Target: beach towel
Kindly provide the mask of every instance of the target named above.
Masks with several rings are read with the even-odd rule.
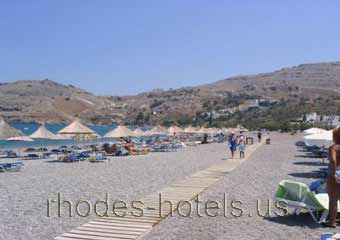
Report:
[[[313,181],[309,186],[310,190],[315,193],[317,194],[318,193],[327,193],[327,181],[324,179],[318,179],[320,180]]]

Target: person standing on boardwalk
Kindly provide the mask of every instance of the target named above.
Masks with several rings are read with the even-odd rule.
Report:
[[[243,139],[241,139],[239,143],[240,158],[241,159],[245,158],[245,153],[246,145]]]
[[[334,144],[329,148],[329,158],[330,158],[328,170],[328,175],[327,184],[329,199],[329,222],[325,224],[328,227],[335,228],[336,224],[337,210],[338,202],[340,199],[340,127],[333,130],[333,140]]]
[[[229,142],[229,147],[231,154],[232,158],[234,158],[234,154],[237,148],[237,139],[233,131],[229,137],[228,144]]]
[[[260,131],[259,130],[257,134],[258,140],[258,142],[261,142],[262,140],[262,132]]]

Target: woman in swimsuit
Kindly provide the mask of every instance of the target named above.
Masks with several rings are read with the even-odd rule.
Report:
[[[232,133],[229,138],[229,148],[231,153],[231,157],[234,158],[234,152],[236,151],[238,143],[237,145],[237,138],[236,138],[234,133]]]
[[[340,199],[340,179],[339,181],[340,175],[340,127],[339,127],[333,130],[333,138],[334,144],[330,147],[329,152],[330,159],[329,166],[329,173],[328,177],[327,184],[329,199],[329,222],[325,225],[328,227],[335,228],[336,226],[337,208],[338,202]]]

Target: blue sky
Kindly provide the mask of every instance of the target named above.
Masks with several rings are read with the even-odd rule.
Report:
[[[195,0],[76,0],[2,0],[0,10],[0,82],[5,82],[24,79],[42,79],[47,78],[66,84],[72,84],[101,95],[120,95],[131,94],[158,88],[174,88],[208,83],[235,75],[270,71],[302,63],[340,60],[340,0],[290,0],[280,1],[266,0],[250,1]]]

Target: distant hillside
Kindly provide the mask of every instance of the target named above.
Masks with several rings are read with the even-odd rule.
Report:
[[[209,84],[200,86],[166,90],[156,90],[131,96],[117,97],[96,96],[74,86],[65,86],[49,80],[35,81],[19,81],[12,83],[1,83],[0,88],[0,115],[9,120],[32,121],[66,122],[78,117],[88,123],[105,124],[113,122],[140,123],[165,123],[178,122],[184,124],[194,120],[207,118],[207,113],[214,113],[217,117],[224,114],[232,116],[235,112],[247,110],[260,100],[270,103],[281,101],[286,101],[291,105],[305,103],[309,103],[308,107],[332,111],[336,111],[339,106],[340,94],[340,62],[305,64],[272,72],[253,75],[240,76],[229,78]]]
[[[129,111],[130,119],[134,119],[142,112],[156,122],[166,119],[181,119],[185,121],[193,118],[199,113],[215,110],[220,111],[234,109],[238,107],[252,106],[254,99],[265,99],[269,101],[276,100],[285,100],[293,103],[306,102],[318,102],[323,105],[327,101],[340,98],[340,62],[332,62],[330,63],[305,64],[289,68],[284,68],[275,72],[241,76],[229,78],[209,84],[195,87],[191,87],[165,91],[160,90],[122,98],[122,102],[128,105],[131,110]],[[148,115],[149,111],[158,113],[155,115]],[[337,101],[333,104],[340,104]]]
[[[23,81],[18,81],[11,83],[2,83],[0,86],[0,115],[12,121],[37,121],[60,122],[68,122],[75,118],[83,119],[85,122],[110,123],[119,116],[110,111],[112,102],[106,98],[96,96],[83,90],[70,85],[66,86],[49,80],[28,80]]]

